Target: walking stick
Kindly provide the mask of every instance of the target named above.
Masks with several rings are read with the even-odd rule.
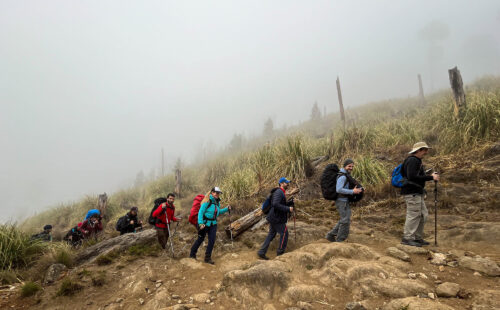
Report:
[[[297,240],[296,236],[297,238],[296,229],[296,214],[294,210],[293,214],[294,226],[294,240],[295,244],[297,241],[296,238]]]
[[[232,224],[231,217],[231,209],[228,209],[229,215],[230,224],[229,226],[230,230],[231,244],[234,249],[233,239],[233,236],[231,224]]]
[[[175,258],[175,255],[173,247],[172,236],[170,232],[170,227],[168,217],[167,218],[167,228],[170,242],[172,254],[172,257]]]
[[[434,190],[434,200],[435,206],[434,204],[435,222],[435,239],[434,241],[436,247],[437,245],[437,203],[438,201],[437,196],[438,192],[437,187],[437,181],[434,181],[435,185]]]

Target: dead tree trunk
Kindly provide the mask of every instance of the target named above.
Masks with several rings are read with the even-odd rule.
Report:
[[[162,147],[161,158],[161,176],[163,177],[165,176],[164,169],[164,150]]]
[[[97,207],[100,212],[100,213],[103,217],[106,215],[107,201],[108,198],[106,193],[102,194],[101,193],[98,197],[98,205]]]
[[[421,75],[419,74],[418,73],[419,90],[419,94],[420,104],[425,106],[426,102],[424,94],[422,82]]]
[[[232,232],[233,239],[235,238],[253,226],[257,223],[262,220],[264,215],[260,206],[254,210],[246,215],[234,221],[229,225],[225,229],[227,236],[230,237]],[[299,192],[299,189],[296,188],[287,193],[287,197],[290,198]]]
[[[175,188],[175,192],[178,196],[178,198],[181,198],[181,186],[182,182],[181,171],[180,169],[176,169],[175,174],[175,179],[176,183]]]
[[[460,118],[466,106],[466,101],[462,78],[460,72],[457,67],[448,70],[449,74],[450,84],[453,92],[454,98],[454,111],[455,117]]]
[[[343,127],[345,132],[346,127],[346,123],[344,111],[342,96],[340,85],[339,77],[337,77],[336,83],[338,95],[339,106],[340,110],[341,118],[343,122]]]

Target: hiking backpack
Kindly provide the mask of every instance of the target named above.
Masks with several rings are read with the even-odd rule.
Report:
[[[161,198],[157,198],[154,202],[154,206],[151,211],[148,219],[148,223],[151,225],[155,226],[157,222],[157,220],[154,216],[153,218],[153,212],[163,203],[167,202],[167,199],[163,197],[159,197]]]
[[[397,188],[402,188],[404,184],[404,179],[401,173],[402,171],[403,162],[396,167],[394,169],[392,172],[391,181],[391,185]]]
[[[325,168],[322,174],[320,179],[320,183],[322,194],[324,199],[329,200],[336,200],[338,195],[336,191],[336,187],[337,179],[339,172],[339,167],[335,164],[328,164]]]
[[[196,227],[198,223],[198,216],[199,210],[201,206],[201,202],[205,197],[204,195],[200,194],[194,198],[192,206],[189,217],[189,222]]]
[[[277,187],[271,190],[270,194],[263,203],[261,207],[263,214],[268,214],[272,206],[272,196],[275,190],[280,189]]]
[[[121,217],[120,217],[117,222],[115,228],[117,231],[121,231],[126,225],[127,216],[126,215]]]
[[[92,209],[88,211],[86,215],[85,220],[86,220],[93,216],[94,215],[100,216],[98,215],[100,215],[100,211],[97,209]]]

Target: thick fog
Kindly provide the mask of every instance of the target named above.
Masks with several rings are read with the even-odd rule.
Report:
[[[308,119],[314,101],[329,112],[337,111],[336,77],[340,76],[345,105],[352,106],[376,100],[414,95],[418,92],[417,73],[422,74],[425,93],[448,86],[447,68],[458,66],[466,83],[485,74],[500,74],[500,1],[485,1],[206,1],[13,1],[0,0],[0,221],[18,218],[58,203],[78,200],[86,194],[109,193],[130,186],[139,171],[159,173],[161,152],[163,146],[169,172],[178,156],[186,162],[194,160],[202,145],[224,146],[236,132],[249,136],[260,134],[266,118],[271,117],[277,127],[296,124]]]

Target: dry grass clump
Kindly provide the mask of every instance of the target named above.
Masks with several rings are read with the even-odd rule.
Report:
[[[46,250],[48,244],[40,240],[31,240],[31,236],[23,232],[14,224],[4,224],[0,226],[0,270],[9,270],[15,268],[23,268],[28,266]]]

